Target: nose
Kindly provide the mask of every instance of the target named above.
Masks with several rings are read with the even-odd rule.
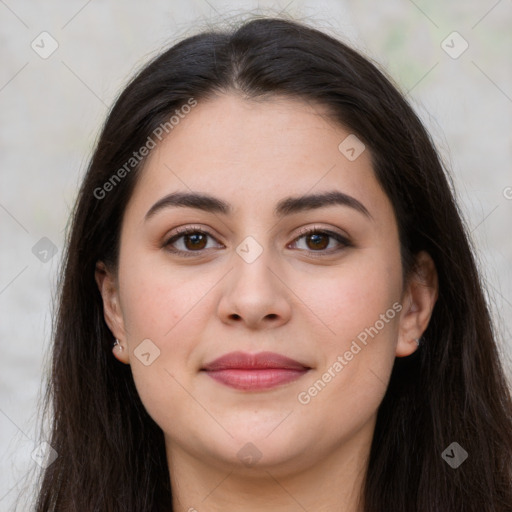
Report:
[[[253,330],[275,328],[287,323],[291,317],[292,305],[290,301],[292,293],[286,282],[286,277],[279,268],[275,261],[271,261],[269,250],[265,250],[255,261],[247,262],[237,254],[233,254],[234,269],[228,274],[228,278],[224,284],[223,294],[218,306],[218,315],[224,323],[234,325],[239,324]]]

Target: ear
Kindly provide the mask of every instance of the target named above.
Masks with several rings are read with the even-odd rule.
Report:
[[[116,277],[106,266],[103,262],[97,262],[95,272],[95,279],[101,295],[102,296],[105,321],[112,333],[114,338],[119,339],[119,344],[113,348],[113,355],[120,361],[126,364],[129,363],[128,349],[126,339],[126,335],[122,313],[119,300],[119,291]]]
[[[402,302],[403,308],[399,322],[399,333],[396,354],[397,357],[404,357],[413,353],[418,347],[415,339],[421,338],[429,323],[438,295],[438,279],[436,267],[430,255],[426,251],[422,251],[416,255],[416,262],[402,294]]]

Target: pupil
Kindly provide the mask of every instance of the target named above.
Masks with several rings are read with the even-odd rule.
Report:
[[[187,242],[193,241],[191,243],[192,247],[188,247],[188,244],[186,244],[188,249],[193,248],[203,248],[205,238],[203,234],[197,233],[195,234],[187,235],[187,239],[186,237]],[[198,244],[197,242],[199,242],[199,246]],[[201,242],[203,242],[202,246]]]
[[[313,242],[313,245],[317,248],[325,248],[325,242],[326,236],[321,234],[312,234],[314,235],[310,235],[310,240],[314,241]],[[322,238],[324,243],[322,245]]]

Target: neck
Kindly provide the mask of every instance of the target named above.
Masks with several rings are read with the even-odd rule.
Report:
[[[216,460],[210,462],[204,457],[200,458],[166,439],[166,446],[173,496],[173,512],[238,512],[242,509],[246,512],[261,512],[271,510],[278,512],[293,512],[311,510],[322,512],[337,510],[345,512],[363,512],[359,502],[366,472],[375,418],[354,436],[330,450],[328,454],[311,455],[315,452],[299,454],[291,460],[269,467],[259,463],[251,467],[232,461],[220,462]]]

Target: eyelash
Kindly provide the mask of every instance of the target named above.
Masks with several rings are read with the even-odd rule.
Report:
[[[325,229],[315,227],[311,228],[305,228],[301,230],[298,236],[294,238],[293,243],[295,243],[302,238],[309,235],[318,234],[326,235],[337,241],[341,246],[337,248],[328,250],[325,249],[317,251],[310,250],[306,250],[312,257],[322,257],[331,255],[340,251],[345,248],[354,246],[349,239],[338,233]],[[193,257],[198,255],[207,249],[202,249],[195,251],[184,251],[171,248],[171,245],[181,238],[187,235],[200,233],[209,236],[215,240],[215,237],[209,232],[197,227],[186,227],[188,228],[179,229],[177,233],[170,237],[163,245],[171,253],[186,257]]]

